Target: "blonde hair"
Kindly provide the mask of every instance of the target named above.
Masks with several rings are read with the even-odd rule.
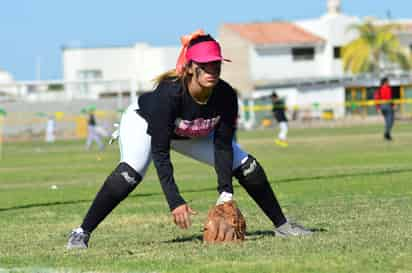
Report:
[[[160,85],[158,84],[165,80],[172,79],[179,80],[180,77],[179,76],[176,71],[176,69],[172,69],[170,70],[165,72],[157,76],[152,80],[155,84],[155,86]]]

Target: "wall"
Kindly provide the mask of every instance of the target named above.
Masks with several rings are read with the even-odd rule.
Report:
[[[244,96],[247,96],[251,94],[253,88],[253,84],[250,73],[250,67],[249,52],[250,44],[242,39],[239,35],[233,32],[229,29],[223,25],[219,30],[218,38],[221,45],[224,57],[229,59],[233,62],[229,63],[224,63],[222,70],[222,78],[226,80]]]
[[[335,118],[343,118],[345,109],[345,95],[343,87],[335,86],[337,87],[329,86],[323,86],[325,87],[317,86],[310,86],[303,88],[298,88],[298,95],[297,100],[299,104],[308,109],[310,108],[314,111],[316,111],[316,105],[319,105],[318,109],[320,113],[326,110],[333,109],[334,114]]]
[[[136,78],[140,85],[138,89],[149,90],[153,88],[153,79],[160,74],[171,69],[175,68],[176,62],[181,48],[175,47],[165,47],[161,48],[145,47],[141,47],[140,45],[136,45],[135,51],[136,71],[134,77]]]
[[[100,48],[94,48],[66,49],[63,51],[64,81],[77,81],[82,80],[78,74],[79,70],[98,70],[102,71],[102,76],[101,80],[128,80],[135,83],[134,89],[139,90],[150,90],[153,86],[153,78],[162,73],[175,67],[180,48],[178,47],[151,47],[147,44],[139,43],[134,46],[128,47]],[[93,98],[97,94],[91,94]]]
[[[296,21],[295,23],[305,29],[323,38],[326,42],[325,49],[322,53],[323,55],[319,57],[320,73],[318,76],[330,77],[343,75],[342,63],[340,59],[334,59],[333,54],[333,48],[336,46],[342,46],[348,43],[357,37],[357,32],[348,29],[350,25],[360,22],[360,19],[356,17],[348,16],[341,14],[327,14],[317,19]]]
[[[251,48],[249,52],[251,67],[251,76],[254,81],[265,80],[281,80],[297,78],[316,77],[320,75],[320,61],[319,59],[323,51],[323,46],[318,46],[308,45],[308,47],[314,47],[315,51],[314,60],[305,60],[293,61],[292,47],[288,46],[281,47],[279,46],[275,46],[263,48]],[[302,48],[302,45],[298,46]]]
[[[68,49],[64,49],[63,51],[64,81],[77,81],[82,80],[78,74],[78,70],[101,70],[103,79],[109,80],[130,79],[136,72],[136,65],[133,59],[135,52],[134,47],[116,47],[112,48],[90,48]]]
[[[6,141],[27,140],[39,140],[44,138],[45,129],[48,116],[53,116],[56,120],[57,139],[61,139],[80,138],[76,131],[80,125],[86,124],[87,116],[80,111],[85,107],[92,104],[96,106],[96,117],[98,124],[103,127],[109,132],[114,131],[113,123],[120,121],[120,112],[116,111],[119,109],[125,109],[130,103],[130,98],[124,98],[120,101],[115,98],[107,98],[109,99],[89,100],[75,100],[68,102],[38,102],[34,103],[22,102],[10,102],[2,103],[2,108],[6,110],[7,114],[4,118],[4,122],[2,128],[2,135]]]

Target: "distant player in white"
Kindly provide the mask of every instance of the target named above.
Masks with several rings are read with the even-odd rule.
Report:
[[[53,117],[51,116],[49,116],[46,124],[45,137],[45,141],[49,143],[51,143],[55,141],[55,121]]]

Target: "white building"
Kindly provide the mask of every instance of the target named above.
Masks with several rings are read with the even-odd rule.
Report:
[[[296,106],[320,112],[333,111],[335,117],[343,117],[347,112],[344,102],[360,98],[367,99],[378,82],[377,78],[359,80],[344,73],[340,56],[340,48],[357,37],[357,32],[347,30],[352,24],[360,23],[362,19],[341,13],[340,0],[327,0],[326,13],[318,18],[288,22],[284,21],[240,24],[226,23],[219,28],[218,39],[221,43],[224,55],[234,62],[223,65],[222,77],[233,85],[239,92],[243,98],[254,98],[265,97],[275,89],[281,97],[285,97],[290,110]],[[118,94],[133,94],[150,90],[153,85],[152,78],[174,67],[180,47],[152,47],[146,44],[138,44],[127,47],[95,48],[67,48],[63,49],[64,86],[68,98],[96,98]],[[412,20],[398,21],[405,27],[398,34],[403,45],[412,48]],[[395,92],[400,99],[412,93],[412,80],[405,80],[396,79],[392,82],[397,86]],[[379,23],[389,23],[385,20]]]
[[[12,75],[8,72],[4,70],[0,69],[0,100],[6,100],[9,98],[10,94],[12,94],[15,88],[15,82]]]
[[[219,30],[219,39],[222,44],[224,55],[233,60],[232,64],[225,65],[221,76],[230,82],[237,88],[244,98],[253,98],[266,97],[274,90],[285,99],[290,110],[296,106],[307,110],[322,111],[333,111],[335,117],[341,117],[345,115],[345,102],[349,93],[350,99],[361,98],[368,98],[373,89],[366,90],[365,86],[372,88],[378,83],[378,79],[368,79],[359,81],[344,72],[340,54],[341,47],[358,37],[354,30],[350,30],[350,26],[362,22],[360,18],[346,15],[341,13],[340,0],[327,0],[327,12],[319,18],[310,19],[293,22],[276,21],[272,22],[233,24],[223,24]],[[398,34],[403,46],[412,48],[412,20],[405,20],[396,22],[404,26],[402,31]],[[398,87],[399,98],[403,94]],[[356,87],[364,88],[353,92]],[[387,19],[378,23],[388,23]],[[401,85],[396,80],[392,82]]]
[[[64,81],[66,85],[70,89],[73,96],[80,97],[96,98],[114,93],[119,93],[140,92],[150,90],[153,86],[152,80],[158,75],[174,67],[179,51],[179,47],[152,47],[147,44],[139,43],[133,46],[127,47],[93,48],[63,48],[63,57]]]
[[[0,84],[9,84],[14,82],[14,80],[11,74],[8,72],[4,70],[0,69]]]

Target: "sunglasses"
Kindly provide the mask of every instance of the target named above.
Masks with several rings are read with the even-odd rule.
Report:
[[[211,74],[220,73],[221,69],[222,62],[220,61],[213,61],[215,62],[201,63],[194,62],[200,69],[209,74]]]

